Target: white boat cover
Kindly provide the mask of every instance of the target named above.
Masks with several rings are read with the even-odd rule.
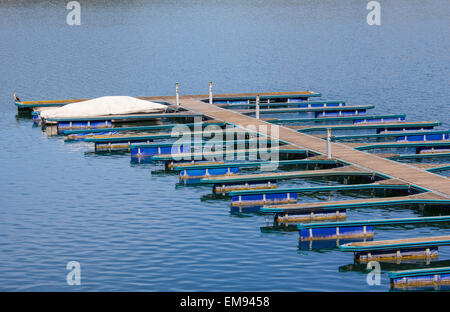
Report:
[[[167,109],[168,106],[128,96],[106,96],[102,97],[65,105],[61,107],[45,110],[40,113],[41,117],[46,119],[51,118],[68,118],[91,117],[110,115],[137,114],[141,114],[163,112]]]

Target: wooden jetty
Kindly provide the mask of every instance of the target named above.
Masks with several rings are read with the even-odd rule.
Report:
[[[296,171],[292,171],[269,173],[253,174],[236,176],[224,178],[210,178],[202,179],[199,183],[206,184],[216,184],[220,185],[222,184],[226,185],[240,183],[244,183],[248,181],[263,181],[287,179],[304,178],[318,177],[337,176],[368,176],[373,178],[371,179],[375,179],[375,174],[370,171],[365,171],[359,170],[354,167],[346,166],[348,167],[341,167],[333,169],[318,170]]]
[[[395,154],[388,154],[390,155],[384,154],[374,154],[380,156],[378,157],[382,157],[393,160],[412,159],[419,159],[440,158],[446,158],[450,157],[450,152],[441,152],[437,151],[433,153],[427,152],[429,153],[426,153],[422,152],[418,154],[401,154],[403,155]]]
[[[105,151],[118,150],[123,149],[130,150],[133,143],[143,143],[150,144],[153,140],[160,139],[176,139],[186,135],[190,137],[198,136],[203,139],[203,135],[214,134],[214,131],[192,131],[188,133],[174,132],[176,133],[168,132],[139,134],[115,134],[95,135],[81,138],[83,141],[88,142],[95,143],[95,150],[98,151],[104,150]],[[240,135],[244,138],[249,138],[253,135],[256,135],[240,129],[232,128],[223,131],[238,135]],[[258,143],[259,139],[254,141]]]
[[[323,202],[319,202],[295,204],[291,204],[267,206],[261,207],[260,211],[264,213],[271,213],[276,215],[275,218],[280,222],[294,222],[298,219],[297,215],[302,215],[316,209],[323,210],[349,209],[353,208],[376,207],[384,207],[394,205],[407,205],[411,204],[432,205],[439,205],[450,206],[450,199],[431,192],[404,196],[377,198],[371,198],[350,200]]]
[[[85,135],[90,134],[101,133],[106,131],[113,132],[131,132],[157,130],[171,130],[176,127],[182,126],[191,128],[200,127],[202,128],[210,126],[215,126],[222,127],[226,124],[222,122],[210,121],[207,120],[200,123],[195,123],[173,124],[163,124],[146,126],[124,127],[113,127],[106,129],[88,129],[68,130],[64,130],[63,133],[65,135]]]
[[[391,289],[406,290],[443,290],[443,289],[447,290],[450,285],[450,267],[433,267],[435,268],[411,269],[412,270],[393,271],[389,272],[389,274]]]
[[[230,144],[231,146],[239,144],[243,144],[245,145],[251,143],[260,145],[261,144],[265,144],[270,148],[271,141],[266,138],[262,137],[253,137],[255,138],[243,139],[233,139],[227,140],[225,139],[220,141],[216,141],[202,140],[198,142],[190,141],[191,142],[180,143],[188,146],[195,147],[195,146],[202,147],[209,144],[214,145],[221,146]],[[152,143],[132,144],[131,148],[144,148],[165,147],[169,147],[179,145],[178,144],[174,145],[174,142],[166,141],[161,141]],[[278,146],[284,146],[282,143]]]
[[[179,110],[185,110],[181,112],[161,114],[161,119],[165,116],[185,114],[192,116],[201,116],[236,126],[247,130],[250,125],[258,127],[260,134],[289,143],[299,149],[303,149],[317,155],[327,155],[327,142],[319,138],[303,133],[312,127],[304,127],[300,129],[291,129],[287,127],[277,126],[277,131],[272,134],[272,123],[244,115],[234,110],[225,109],[218,106],[218,104],[236,104],[240,101],[255,102],[256,96],[260,96],[261,102],[291,102],[307,100],[311,97],[318,97],[320,93],[305,91],[295,92],[245,93],[241,94],[217,94],[212,97],[212,104],[208,103],[208,94],[198,95],[185,95],[179,96]],[[351,164],[363,170],[374,172],[391,178],[395,178],[450,199],[450,185],[446,177],[436,175],[419,168],[414,169],[408,165],[357,150],[349,146],[334,142],[330,144],[333,152],[333,158],[343,162]],[[381,131],[400,129],[430,129],[441,124],[440,122],[407,122],[403,121],[371,123],[367,119],[349,129],[359,129],[366,127],[375,127]],[[64,105],[76,100],[56,101],[52,103],[46,101],[23,102],[15,104],[20,108],[29,109],[34,107],[57,104]],[[175,96],[141,97],[156,102],[164,102],[174,108],[177,104]],[[139,116],[123,116],[124,120],[131,118],[139,118]],[[112,120],[117,120],[117,116],[107,116]],[[342,125],[335,125],[332,127],[349,127]],[[327,126],[318,126],[325,130]],[[156,114],[151,114],[153,119]]]
[[[316,223],[302,224],[298,224],[299,235],[300,241],[321,240],[353,239],[360,238],[372,238],[374,235],[374,227],[379,226],[385,226],[417,224],[431,224],[435,225],[439,223],[450,222],[450,216],[439,216],[435,217],[406,218],[392,219],[368,220],[337,222]]]
[[[87,99],[72,99],[70,100],[50,100],[28,101],[15,101],[15,104],[19,110],[32,110],[33,108],[44,107],[60,107],[64,105],[89,100]]]
[[[367,109],[372,109],[376,106],[372,105],[359,105],[357,106],[330,106],[312,107],[314,106],[306,107],[295,107],[281,108],[261,109],[260,112],[262,114],[269,114],[290,113],[311,112],[315,112],[317,113],[316,117],[325,115],[321,115],[318,113],[325,112],[338,112],[337,116],[360,115],[364,115]],[[235,112],[246,115],[253,114],[257,111],[254,109],[236,109]]]
[[[269,108],[274,107],[302,107],[306,108],[313,107],[338,107],[347,105],[346,101],[335,100],[331,101],[330,100],[324,101],[294,101],[296,102],[291,101],[281,102],[271,102],[263,101],[258,105],[261,107],[265,107]],[[218,107],[232,109],[239,107],[239,108],[246,107],[255,107],[256,103],[253,101],[238,101],[234,103],[219,103],[216,100],[215,103]]]
[[[242,140],[232,140],[216,141],[212,142],[208,141],[193,142],[193,141],[184,143],[164,142],[151,143],[131,144],[128,149],[131,151],[131,157],[150,157],[158,155],[181,154],[199,152],[200,149],[205,153],[209,153],[208,146],[221,149],[225,149],[230,147],[239,148],[243,148],[248,147],[248,148],[265,146],[269,147],[273,143],[265,138],[253,138]],[[110,145],[102,145],[106,148]],[[98,145],[95,146],[98,150]]]
[[[361,123],[349,125],[331,125],[309,126],[290,126],[288,127],[294,129],[300,132],[323,131],[329,129],[334,131],[341,130],[348,130],[371,129],[376,129],[380,133],[384,131],[393,131],[399,129],[405,131],[409,129],[420,129],[418,130],[432,129],[436,126],[440,126],[442,122],[433,121],[411,122],[401,121],[396,122],[370,123]]]
[[[223,161],[216,161],[194,160],[190,160],[188,161],[180,161],[174,162],[176,161],[165,162],[166,166],[165,167],[170,170],[174,170],[175,167],[180,168],[185,167],[183,166],[189,167],[198,165],[199,166],[206,165],[204,166],[210,165],[214,165],[225,164],[225,162]]]
[[[292,123],[319,122],[342,121],[351,121],[354,123],[366,123],[375,122],[380,123],[389,122],[404,121],[406,114],[393,114],[391,115],[359,115],[349,116],[333,117],[333,116],[309,118],[284,118],[286,119],[269,118],[264,121],[275,124]]]
[[[358,150],[367,150],[383,148],[397,148],[414,147],[418,148],[429,147],[446,147],[450,148],[450,140],[445,140],[443,141],[419,141],[421,142],[416,141],[410,142],[406,141],[398,142],[385,142],[363,143],[342,143],[354,148]]]
[[[209,135],[216,134],[215,130],[201,131],[195,131],[184,132],[169,132],[134,134],[124,134],[102,135],[97,135],[87,138],[82,139],[87,142],[92,142],[96,143],[101,142],[118,142],[129,141],[145,139],[160,139],[179,138],[180,136],[187,135],[191,137],[197,136],[200,138],[206,137]],[[239,134],[246,138],[258,136],[256,132],[249,132],[245,130],[237,128],[228,128],[222,131],[224,132],[222,133]]]
[[[257,157],[261,152],[267,153],[271,153],[276,151],[281,154],[298,154],[307,155],[308,151],[303,149],[289,148],[291,146],[280,146],[279,148],[271,147],[267,148],[241,149],[235,149],[211,152],[191,152],[176,154],[164,154],[151,156],[152,161],[171,161],[175,160],[180,159],[184,161],[189,160],[220,160],[230,158],[234,161],[234,157],[239,156],[253,155]]]
[[[261,206],[270,205],[277,205],[282,204],[297,203],[299,193],[322,192],[327,192],[351,190],[353,191],[358,190],[405,190],[411,192],[413,191],[410,185],[405,184],[387,183],[369,183],[365,184],[339,185],[306,187],[278,188],[274,189],[262,190],[229,191],[227,195],[231,197],[231,206],[233,211],[233,207],[255,207],[257,212]]]
[[[258,95],[260,96],[261,103],[274,103],[281,102],[285,103],[300,102],[306,101],[312,97],[318,97],[322,96],[321,93],[310,91],[295,91],[293,92],[266,92],[255,94],[256,93],[221,94],[217,94],[213,96],[213,104],[234,104],[251,103],[255,102],[255,96]],[[193,96],[197,98],[203,99],[204,102],[207,102],[206,98],[208,98],[209,94]],[[169,97],[165,97],[166,99],[171,98]],[[191,96],[184,96],[187,97],[193,97]]]
[[[425,169],[426,171],[433,172],[437,172],[441,171],[448,170],[450,169],[450,164],[446,163],[447,164],[429,163],[410,163],[410,165],[412,165],[418,168]]]
[[[354,252],[355,261],[363,263],[373,260],[380,261],[396,261],[416,259],[434,259],[438,257],[438,246],[450,245],[450,236],[435,236],[433,237],[423,237],[399,239],[365,242],[356,242],[344,244],[339,246],[339,250],[346,252]]]
[[[339,141],[346,140],[374,138],[376,139],[381,138],[386,138],[390,137],[395,138],[399,141],[423,141],[444,140],[449,139],[450,130],[427,130],[425,131],[409,131],[393,132],[373,134],[364,134],[350,135],[334,136],[330,139],[333,141]],[[324,139],[327,138],[324,136],[320,136]]]
[[[272,165],[274,162],[264,161],[260,161],[256,162],[233,162],[218,164],[206,164],[184,165],[174,165],[173,170],[178,171],[191,170],[200,169],[236,167],[243,168],[248,168],[259,167],[263,165]],[[284,160],[280,160],[275,163],[279,166],[292,165],[336,165],[340,163],[336,160],[330,159],[313,159],[314,157],[305,159]]]
[[[105,122],[109,121],[108,126],[112,123],[126,122],[133,121],[144,121],[157,119],[164,118],[187,118],[202,117],[202,115],[189,112],[176,112],[172,113],[163,113],[141,114],[115,115],[110,115],[91,117],[63,118],[50,118],[43,120],[43,123],[48,124],[57,124],[59,128],[64,130],[75,129],[84,129],[89,127],[93,121],[98,121]]]
[[[213,185],[214,192],[231,195],[232,212],[247,212],[246,207],[257,206],[256,211],[275,215],[275,222],[304,222],[333,220],[334,222],[304,224],[299,226],[300,240],[309,243],[335,238],[338,243],[357,238],[372,239],[374,226],[387,225],[449,222],[450,216],[356,221],[343,222],[347,215],[347,209],[362,207],[379,207],[395,205],[431,205],[450,206],[450,180],[446,177],[431,173],[450,168],[449,163],[400,163],[395,160],[410,159],[441,158],[450,157],[450,143],[449,130],[432,130],[442,123],[433,121],[405,122],[405,114],[377,115],[366,115],[367,110],[372,109],[373,105],[350,106],[344,101],[309,101],[322,94],[309,91],[229,94],[212,95],[212,84],[208,95],[159,96],[139,98],[168,105],[169,112],[161,114],[142,114],[42,120],[44,125],[70,135],[94,135],[83,140],[111,148],[111,144],[124,145],[128,150],[133,145],[137,148],[131,159],[140,162],[144,157],[140,148],[154,149],[149,159],[153,162],[165,161],[166,167],[176,170],[184,181],[197,179],[200,184]],[[171,129],[176,125],[170,124],[139,127],[112,127],[116,123],[166,119],[176,119],[185,122],[195,117],[222,126],[229,125],[267,141],[281,142],[281,146],[271,146],[267,148],[250,148],[208,152],[191,149],[191,144],[185,151],[180,147],[174,152],[171,141],[153,143],[153,139],[164,140],[175,137],[167,133],[149,132],[154,130]],[[450,236],[438,236],[379,241],[353,242],[339,245],[340,250],[354,253],[356,262],[367,262],[371,260],[399,262],[406,259],[419,259],[428,261],[438,257],[438,246],[450,244]],[[298,194],[310,192],[373,189],[405,190],[409,195],[403,196],[306,203],[298,203]],[[318,177],[350,177],[357,176],[367,180],[367,184],[349,184],[290,188],[276,188],[279,180]],[[392,273],[391,278],[393,285],[414,285],[432,276],[434,285],[450,283],[450,268],[440,268],[433,271]],[[270,163],[257,157],[262,151],[269,153],[275,152],[283,154],[283,160],[276,162],[276,166],[285,165],[314,164],[316,170],[279,171],[240,175],[240,168],[253,168]],[[18,98],[15,103],[19,110],[35,110],[33,118],[38,119],[39,111],[51,107],[61,106],[81,100],[19,102]],[[377,134],[355,134],[338,136],[324,140],[323,136],[307,134],[316,131],[364,130],[375,129]],[[416,147],[416,154],[376,154],[363,151],[378,148],[398,148]],[[315,113],[314,118],[259,118],[260,114],[303,113]],[[394,137],[398,142],[360,143],[345,143],[336,141],[351,139],[384,138]],[[257,155],[255,160],[237,163],[233,157],[242,155],[244,160],[251,155]],[[318,165],[334,166],[338,168],[320,169]],[[126,135],[115,134],[122,132],[140,132]],[[110,134],[101,136],[95,135],[105,132]],[[301,125],[281,126],[293,123]],[[190,127],[195,124],[190,122],[186,126]],[[233,147],[238,140],[233,140]]]
[[[261,168],[270,167],[277,167],[288,165],[312,165],[316,166],[321,165],[331,165],[336,166],[338,162],[331,160],[311,160],[298,159],[294,160],[283,160],[274,162],[260,161],[259,162],[231,163],[211,165],[201,165],[185,166],[179,167],[175,166],[174,170],[179,171],[180,179],[194,179],[205,178],[215,176],[224,176],[237,175],[241,168],[252,168],[257,167]]]

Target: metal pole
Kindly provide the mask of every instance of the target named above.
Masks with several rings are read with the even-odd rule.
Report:
[[[258,94],[256,97],[256,103],[255,107],[256,111],[256,119],[260,119],[260,97]]]
[[[209,82],[209,104],[213,104],[213,93],[212,86],[212,82]]]
[[[178,109],[180,105],[179,100],[179,86],[178,82],[175,83],[176,99],[176,105]]]
[[[331,137],[331,128],[327,128],[327,158],[330,159],[332,158],[332,154]]]

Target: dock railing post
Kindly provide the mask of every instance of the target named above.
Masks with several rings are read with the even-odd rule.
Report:
[[[213,104],[213,95],[212,82],[209,82],[209,104]]]
[[[256,119],[260,119],[260,97],[258,94],[256,97],[255,109],[256,111]]]
[[[176,105],[177,109],[178,109],[180,105],[179,100],[179,86],[178,82],[175,83],[176,99]]]
[[[331,128],[327,128],[327,158],[330,159],[332,158],[332,154],[331,137]]]

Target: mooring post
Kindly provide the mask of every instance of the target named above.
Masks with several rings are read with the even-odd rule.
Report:
[[[179,102],[179,86],[178,82],[175,83],[176,99],[176,105],[177,109],[178,109],[180,105]]]
[[[327,128],[327,158],[330,159],[332,158],[332,154],[331,139],[331,128]]]
[[[256,97],[255,110],[256,108],[256,119],[260,119],[260,97],[258,94]]]
[[[209,104],[213,104],[213,93],[212,86],[212,82],[209,82]]]

